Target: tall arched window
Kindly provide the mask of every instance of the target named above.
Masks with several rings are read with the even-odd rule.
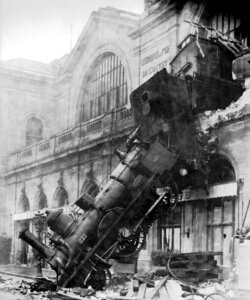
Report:
[[[41,120],[39,118],[35,117],[32,117],[28,119],[26,125],[26,146],[30,145],[43,139],[43,124]]]
[[[97,58],[92,65],[89,72],[84,81],[84,88],[81,111],[80,121],[86,121],[102,114],[115,108],[123,106],[127,103],[127,82],[125,74],[124,66],[122,64],[120,59],[114,53],[110,52],[106,52]]]
[[[84,182],[81,189],[81,194],[83,194],[85,192],[94,197],[97,195],[100,190],[98,186],[94,180],[87,178]]]
[[[53,202],[53,207],[61,207],[65,205],[68,205],[69,203],[69,199],[67,191],[63,188],[65,187],[58,186],[56,190],[54,195]]]
[[[28,197],[27,197],[25,189],[23,189],[22,188],[21,193],[18,203],[18,212],[23,212],[28,211],[30,210],[30,206]]]
[[[212,156],[209,162],[209,167],[211,171],[210,172],[208,178],[209,184],[222,183],[233,181],[235,181],[235,173],[234,169],[232,165],[226,158],[221,155],[216,155]]]
[[[40,210],[47,207],[47,198],[44,192],[43,191],[39,191],[36,196],[35,201],[35,208],[38,210]]]

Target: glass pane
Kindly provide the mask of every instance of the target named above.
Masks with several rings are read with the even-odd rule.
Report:
[[[214,251],[222,251],[222,228],[220,227],[215,227],[214,230]]]
[[[228,201],[224,201],[224,223],[231,222],[232,222],[232,214],[233,210],[232,201],[230,200],[226,200]]]
[[[213,222],[213,206],[209,205],[211,206],[208,206],[208,224],[212,224]]]
[[[221,223],[222,219],[222,207],[220,206],[215,206],[214,209],[214,223],[216,224]]]
[[[180,228],[175,228],[174,231],[174,250],[179,251],[180,251],[180,235],[181,233]]]
[[[109,98],[103,107],[105,107],[108,111],[113,108],[118,107],[127,103],[127,87],[124,68],[121,63],[118,57],[112,53],[105,53],[97,59],[91,67],[91,70],[85,82],[85,86],[83,98],[83,106],[84,106],[93,99],[97,99],[102,96],[105,96],[105,98]],[[96,109],[94,107],[89,110],[87,115],[83,114],[85,121],[104,112],[102,108]],[[119,94],[116,93],[119,89]],[[110,92],[110,98],[108,95]]]
[[[213,238],[212,240],[213,229],[210,225],[208,228],[208,233],[207,240],[208,238],[207,243],[207,250],[209,251],[213,251]]]

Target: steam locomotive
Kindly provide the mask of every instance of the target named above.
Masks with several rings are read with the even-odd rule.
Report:
[[[144,243],[145,235],[161,209],[173,210],[177,204],[179,195],[182,189],[188,186],[206,186],[209,169],[208,165],[209,157],[215,148],[210,142],[209,137],[200,134],[197,113],[214,105],[211,101],[207,105],[200,107],[195,100],[193,88],[196,83],[169,75],[164,68],[133,92],[130,97],[135,123],[135,128],[128,137],[126,144],[126,153],[116,149],[120,162],[113,171],[106,185],[94,198],[85,192],[73,205],[78,208],[77,213],[67,214],[61,209],[49,212],[47,216],[47,224],[54,233],[50,238],[51,248],[45,245],[27,229],[22,231],[19,236],[35,249],[57,273],[57,284],[59,288],[77,286],[86,287],[90,285],[95,289],[103,289],[110,279],[110,259],[126,257],[137,254],[141,249]]]

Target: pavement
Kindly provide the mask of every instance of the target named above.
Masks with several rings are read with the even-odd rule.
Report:
[[[31,279],[35,279],[37,271],[35,266],[20,265],[14,264],[8,264],[6,265],[0,265],[0,274],[10,275],[13,276]],[[52,270],[43,268],[42,270],[43,276],[48,278],[49,279],[55,279],[56,277],[56,273]]]

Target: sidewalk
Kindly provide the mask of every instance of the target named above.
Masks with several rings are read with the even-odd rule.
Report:
[[[13,264],[9,264],[7,265],[0,265],[0,275],[1,273],[3,274],[15,276],[32,279],[35,279],[36,275],[36,267],[32,266],[20,265]],[[56,274],[53,270],[49,269],[42,269],[42,274],[43,272],[44,277],[48,277],[48,279],[54,279],[56,278]]]

